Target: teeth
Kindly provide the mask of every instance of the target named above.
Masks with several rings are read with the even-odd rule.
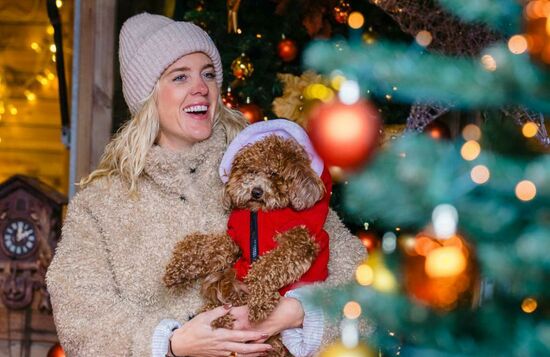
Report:
[[[191,106],[184,109],[184,110],[186,113],[199,112],[204,112],[208,110],[208,106],[204,105],[194,105],[196,106]]]

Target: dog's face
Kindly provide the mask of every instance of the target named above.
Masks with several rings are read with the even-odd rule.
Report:
[[[303,210],[309,208],[322,198],[325,192],[325,188],[321,180],[311,167],[309,157],[305,151],[298,143],[291,139],[286,139],[273,135],[252,144],[245,146],[235,156],[224,194],[224,207],[229,208],[249,209],[254,211],[284,208],[290,206],[296,210]]]

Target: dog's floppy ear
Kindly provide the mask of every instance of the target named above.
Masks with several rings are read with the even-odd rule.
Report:
[[[290,203],[294,209],[300,211],[311,207],[323,197],[325,193],[325,186],[319,177],[309,165],[296,165],[293,169],[291,182],[289,188]]]
[[[222,197],[222,205],[225,210],[230,210],[233,206],[233,204],[231,196],[228,191],[228,187],[227,184],[226,184],[223,190]]]

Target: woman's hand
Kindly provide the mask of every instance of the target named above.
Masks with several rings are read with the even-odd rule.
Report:
[[[269,337],[268,333],[257,329],[245,331],[241,330],[215,329],[211,328],[211,322],[228,313],[231,309],[221,306],[212,310],[201,313],[185,324],[180,329],[175,330],[171,338],[171,344],[173,353],[178,356],[224,357],[229,357],[232,353],[236,353],[240,357],[255,357],[265,355],[267,351],[272,349],[271,345],[260,343],[247,343],[245,342],[265,340]]]
[[[230,313],[232,314],[235,319],[234,324],[234,330],[247,330],[264,331],[270,336],[277,334],[284,330],[291,328],[297,328],[302,326],[304,315],[304,311],[301,304],[297,299],[285,297],[282,297],[277,306],[267,319],[256,324],[252,324],[248,319],[248,308],[246,305],[232,308]],[[254,341],[258,342],[266,340],[268,338],[263,338]]]

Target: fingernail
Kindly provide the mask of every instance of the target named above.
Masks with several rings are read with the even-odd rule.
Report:
[[[232,305],[233,304],[225,304],[223,305],[224,309],[228,310],[231,309]]]

